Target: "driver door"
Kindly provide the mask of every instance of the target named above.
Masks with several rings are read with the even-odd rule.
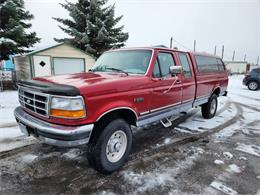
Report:
[[[153,86],[151,104],[151,112],[154,112],[163,110],[177,105],[181,103],[182,93],[182,87],[181,78],[174,77],[170,74],[169,70],[170,66],[176,65],[175,62],[174,57],[172,53],[163,51],[159,51],[157,57],[157,59],[155,63],[153,74]],[[174,81],[176,83],[173,85]]]

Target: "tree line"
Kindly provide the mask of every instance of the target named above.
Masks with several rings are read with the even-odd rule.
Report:
[[[123,32],[124,26],[119,26],[118,24],[123,16],[115,17],[115,5],[108,5],[108,0],[79,0],[75,3],[67,2],[59,4],[69,12],[69,18],[52,18],[59,23],[59,28],[69,35],[70,38],[59,38],[61,37],[54,38],[55,41],[60,42],[66,42],[71,44],[91,55],[97,58],[105,51],[110,49],[123,47],[129,36],[127,32]],[[8,60],[10,55],[29,52],[31,47],[36,43],[40,42],[40,38],[38,38],[36,32],[28,32],[32,25],[30,22],[34,17],[30,12],[25,9],[25,5],[23,0],[0,0],[0,60]]]

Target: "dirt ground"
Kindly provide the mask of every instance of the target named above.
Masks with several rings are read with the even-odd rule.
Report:
[[[185,115],[175,120],[173,126],[169,128],[163,128],[161,124],[156,124],[140,129],[134,129],[134,141],[132,151],[128,161],[121,170],[109,175],[103,175],[98,173],[89,166],[86,157],[86,147],[67,149],[58,148],[35,142],[28,145],[0,153],[0,194],[122,194],[222,194],[260,194],[260,110],[260,96],[250,96],[242,93],[237,95],[235,91],[228,97],[220,98],[220,106],[217,113],[217,117],[208,121],[201,117],[199,108],[192,110]],[[253,102],[249,104],[245,103],[249,98]]]

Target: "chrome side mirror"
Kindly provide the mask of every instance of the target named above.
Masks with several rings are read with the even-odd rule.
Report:
[[[183,70],[182,67],[183,66],[170,66],[169,71],[171,75],[176,76],[179,74],[181,74]]]

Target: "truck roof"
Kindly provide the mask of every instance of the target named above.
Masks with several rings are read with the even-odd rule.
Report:
[[[163,46],[154,46],[150,47],[133,47],[121,48],[112,50],[112,51],[123,50],[133,50],[137,49],[141,50],[139,49],[150,50],[162,50],[169,51],[182,52],[189,53],[193,55],[198,55],[211,57],[215,57],[220,58],[219,56],[215,55],[205,52],[199,52],[185,51],[177,49],[174,49]]]

